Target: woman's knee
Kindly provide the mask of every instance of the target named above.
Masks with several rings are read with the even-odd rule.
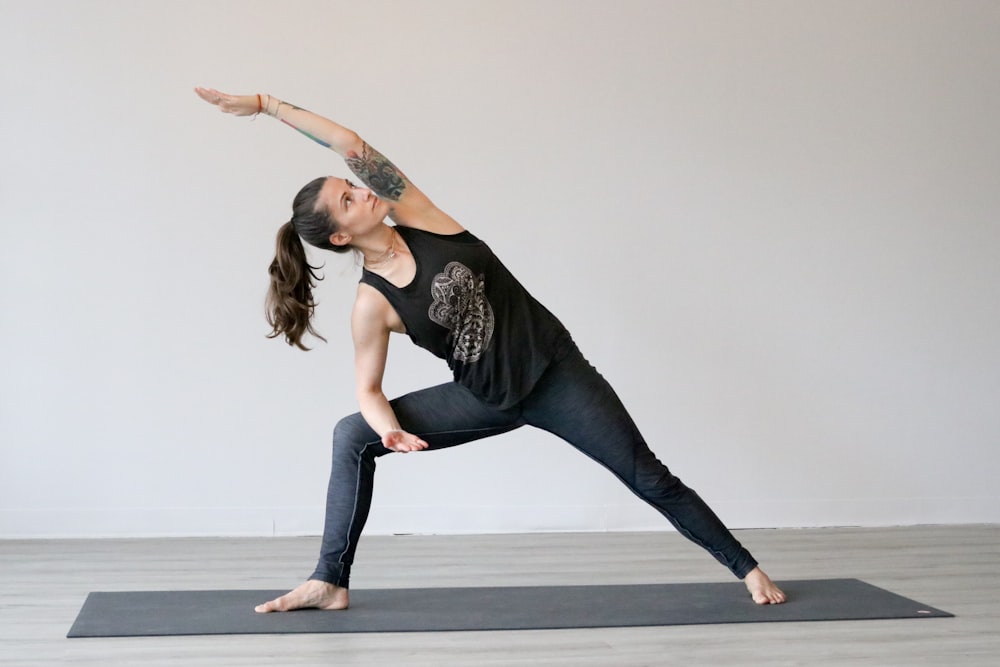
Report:
[[[359,450],[372,441],[378,439],[377,435],[370,427],[360,413],[355,413],[341,419],[336,425],[333,432],[333,443],[334,449],[346,448]]]
[[[690,495],[691,489],[678,477],[672,474],[670,470],[663,464],[641,467],[636,471],[635,488],[641,497],[673,502],[682,501]]]

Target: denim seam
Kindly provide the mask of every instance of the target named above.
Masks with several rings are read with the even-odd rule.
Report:
[[[357,480],[354,493],[354,504],[351,511],[351,520],[348,526],[347,535],[344,548],[337,557],[337,563],[341,566],[341,571],[338,576],[338,582],[342,582],[344,564],[343,558],[352,548],[352,537],[353,528],[357,519],[357,506],[360,498],[361,470],[365,454],[370,447],[377,444],[381,444],[381,439],[365,443],[359,454],[357,466]],[[490,427],[477,429],[459,429],[447,431],[428,432],[417,434],[422,436],[445,435],[459,433],[493,432],[503,433],[511,429],[507,427]]]
[[[381,441],[372,441],[365,444],[358,456],[357,471],[356,478],[357,480],[354,493],[354,504],[351,511],[351,520],[348,526],[344,548],[338,556],[337,562],[340,566],[341,570],[338,576],[338,586],[342,581],[344,565],[343,560],[344,556],[350,551],[352,543],[351,535],[357,518],[357,508],[360,496],[360,486],[362,482],[361,466],[363,465],[364,454],[370,446]]]
[[[459,429],[444,431],[437,431],[414,433],[419,437],[427,437],[443,435],[449,435],[463,433],[477,433],[481,432],[490,433],[494,432],[498,435],[505,433],[518,427],[524,425],[523,422],[516,422],[516,426],[499,426],[482,428],[468,429]]]

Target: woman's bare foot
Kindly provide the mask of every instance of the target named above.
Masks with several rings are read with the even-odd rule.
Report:
[[[349,608],[349,590],[320,580],[309,580],[288,593],[275,599],[255,607],[255,611],[259,613],[265,613],[277,611],[289,611],[297,609],[312,608],[327,610],[340,610]]]
[[[745,576],[744,581],[755,603],[760,604],[780,604],[786,601],[786,596],[760,568],[757,567]]]

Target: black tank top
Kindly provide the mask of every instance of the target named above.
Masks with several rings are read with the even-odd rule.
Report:
[[[452,235],[442,235],[397,225],[396,230],[407,244],[416,262],[416,275],[409,284],[400,288],[367,269],[363,270],[360,282],[370,285],[384,295],[402,320],[413,342],[447,361],[455,380],[492,405],[505,409],[513,406],[526,397],[549,364],[573,345],[569,333],[556,317],[529,294],[493,253],[486,244],[467,231]]]

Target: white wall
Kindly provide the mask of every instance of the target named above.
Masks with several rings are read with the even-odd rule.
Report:
[[[347,172],[333,156],[274,121],[226,118],[195,98],[193,85],[272,93],[342,121],[389,155],[438,203],[491,245],[537,296],[563,318],[586,353],[617,388],[657,453],[734,527],[1000,522],[1000,409],[1000,4],[991,1],[505,2],[52,1],[33,3],[0,0],[0,351],[0,537],[312,533],[320,531],[332,425],[354,407],[347,318],[358,272],[346,258],[328,257],[318,325],[331,342],[306,355],[264,338],[262,300],[275,232],[299,186],[318,174]],[[382,459],[370,529],[374,533],[651,529],[667,525],[601,470],[554,438],[526,430],[451,451]],[[395,394],[447,379],[445,366],[401,339],[393,342],[386,390]]]

